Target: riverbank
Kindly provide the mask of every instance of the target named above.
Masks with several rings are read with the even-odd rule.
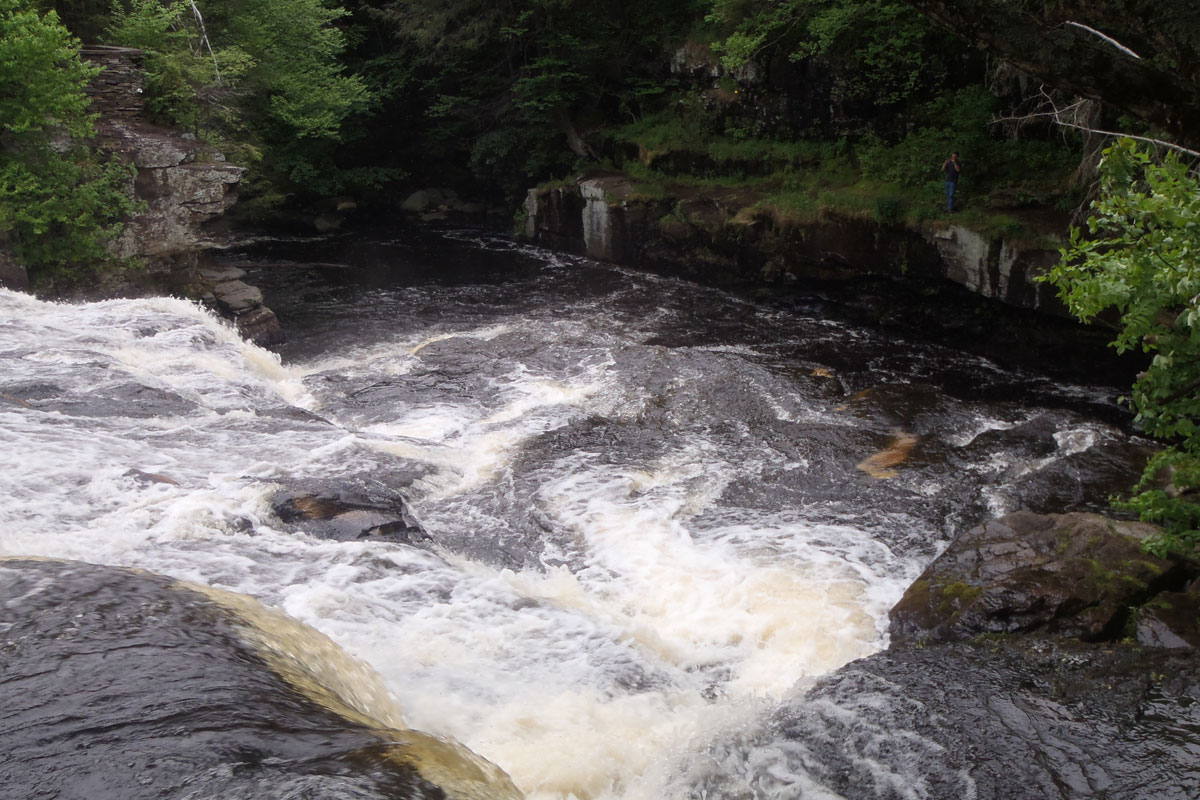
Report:
[[[998,228],[991,217],[961,214],[914,220],[828,207],[802,214],[785,212],[759,188],[720,186],[699,187],[672,182],[651,187],[630,174],[618,172],[584,172],[574,179],[530,189],[517,224],[519,233],[534,243],[617,263],[658,268],[701,278],[704,282],[729,286],[813,278],[843,281],[878,276],[925,281],[938,277],[1005,304],[1059,316],[1067,316],[1052,288],[1035,280],[1058,259],[1057,251],[1068,231],[1062,214],[1025,212],[1025,223]]]
[[[1005,364],[1053,371],[1075,380],[1128,386],[1144,364],[1135,354],[1118,357],[1109,346],[1113,331],[1098,325],[1082,325],[1071,318],[1051,287],[1037,279],[1059,261],[1058,248],[1067,234],[1068,215],[1049,207],[1013,209],[1009,225],[996,227],[998,217],[971,213],[881,221],[875,213],[829,208],[810,214],[783,213],[760,187],[659,182],[651,187],[633,174],[603,169],[530,189],[515,221],[518,237],[551,250],[581,255],[731,290],[761,302],[802,302],[813,295],[838,306],[846,316],[864,324],[900,329],[989,356]],[[416,191],[403,203],[405,219],[423,225],[486,225],[496,218],[442,188]]]

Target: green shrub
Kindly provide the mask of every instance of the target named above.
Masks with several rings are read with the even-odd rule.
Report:
[[[75,272],[113,265],[105,246],[122,228],[121,218],[135,209],[130,193],[132,170],[113,159],[102,158],[87,146],[86,139],[94,133],[84,88],[98,70],[80,62],[77,42],[59,22],[54,12],[39,14],[27,0],[0,0],[0,238],[4,238],[37,283]]]
[[[876,219],[880,222],[886,224],[895,224],[903,218],[905,211],[905,204],[902,196],[891,194],[881,195],[876,198]]]

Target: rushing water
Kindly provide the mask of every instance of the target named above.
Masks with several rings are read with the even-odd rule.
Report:
[[[318,629],[379,673],[409,727],[457,739],[507,771],[530,799],[688,797],[706,778],[711,742],[757,725],[823,674],[886,645],[886,611],[955,531],[1007,510],[1097,508],[1136,471],[1138,449],[1112,421],[1109,388],[1068,385],[947,349],[849,326],[826,317],[816,300],[771,308],[691,284],[464,234],[439,243],[410,239],[260,246],[251,280],[263,286],[290,339],[277,354],[250,345],[198,306],[171,298],[59,305],[0,290],[0,556],[42,556],[130,566],[252,596]],[[334,542],[276,514],[272,498],[296,487],[403,497],[407,518],[423,531],[411,543],[371,536]],[[779,785],[778,744],[767,737],[743,763],[768,765]],[[820,776],[793,775],[784,784],[820,794]],[[871,714],[866,703],[843,713]]]

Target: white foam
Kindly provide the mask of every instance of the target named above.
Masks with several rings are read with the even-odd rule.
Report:
[[[806,675],[819,674],[876,648],[876,622],[862,612],[863,582],[851,571],[835,563],[761,561],[743,554],[720,537],[697,544],[686,529],[686,518],[700,512],[720,494],[728,478],[713,470],[710,456],[683,451],[661,459],[655,468],[634,472],[565,470],[572,474],[550,484],[541,492],[547,511],[562,524],[578,531],[587,544],[589,569],[577,576],[582,590],[588,594],[593,613],[622,629],[624,636],[666,662],[685,670],[720,664],[734,673],[725,690],[734,695],[781,694]]]
[[[0,290],[0,373],[6,386],[48,385],[51,394],[133,383],[181,398],[158,417],[45,410],[34,394],[0,405],[0,554],[53,556],[141,567],[255,596],[322,631],[380,672],[412,726],[456,738],[508,771],[532,800],[637,800],[686,795],[695,776],[680,768],[701,762],[712,737],[750,722],[807,686],[816,676],[883,646],[887,610],[920,569],[922,556],[891,552],[869,524],[911,531],[930,554],[940,533],[884,508],[832,518],[821,509],[722,509],[725,491],[773,471],[820,470],[819,459],[777,452],[747,427],[690,418],[692,406],[669,407],[661,439],[644,446],[545,456],[530,475],[516,475],[525,447],[540,435],[596,414],[633,426],[653,402],[627,353],[648,331],[623,329],[599,310],[590,319],[513,319],[499,325],[408,332],[302,364],[285,365],[194,305],[173,299],[58,306]],[[410,460],[433,466],[432,472],[404,490],[417,519],[429,518],[431,534],[495,535],[506,530],[502,511],[475,501],[491,493],[503,503],[533,502],[527,514],[550,530],[541,569],[510,570],[452,555],[375,542],[329,542],[286,530],[269,509],[276,482],[370,476]],[[458,346],[475,341],[500,349],[502,335],[557,366],[511,363],[482,376],[477,397],[453,391],[363,410],[346,397],[369,381],[422,375]],[[856,426],[856,419],[794,394],[755,368],[748,383],[780,421]],[[832,796],[778,752],[787,742],[766,742],[751,753],[752,769],[775,770],[784,796]],[[669,375],[657,385],[677,388],[706,375],[669,369],[693,369],[684,350],[652,349],[646,370]],[[1089,447],[1090,428],[1061,431],[1060,455]],[[731,369],[762,348],[716,345]],[[321,412],[323,421],[271,415],[290,406]],[[966,445],[981,431],[1010,424],[989,418],[954,443]],[[861,334],[826,323],[817,326],[852,338]]]
[[[482,329],[442,333],[424,339],[409,349],[409,355],[415,355],[428,346],[440,342],[456,338],[467,338],[488,341],[509,331],[509,326],[505,325],[488,326]]]

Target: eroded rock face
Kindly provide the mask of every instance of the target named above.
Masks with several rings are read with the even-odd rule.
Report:
[[[131,294],[151,292],[181,293],[200,298],[233,323],[244,338],[264,347],[284,341],[284,334],[275,313],[263,304],[262,292],[233,276],[221,275],[204,268],[208,262],[207,251],[217,243],[206,225],[225,214],[237,202],[237,188],[247,169],[226,162],[223,153],[179,131],[154,125],[139,117],[141,107],[113,110],[108,102],[115,94],[123,98],[139,72],[127,69],[122,79],[99,95],[97,105],[105,111],[97,126],[99,148],[116,155],[137,169],[132,189],[144,209],[129,220],[110,248],[116,257],[138,259],[145,267],[128,284],[104,288],[100,294]]]
[[[1006,240],[991,239],[960,225],[928,224],[919,230],[862,219],[830,217],[784,228],[767,213],[753,210],[759,196],[743,190],[703,190],[676,186],[676,195],[665,199],[637,197],[636,181],[624,174],[604,174],[580,178],[575,184],[528,192],[524,236],[544,246],[617,263],[695,273],[720,283],[773,280],[783,277],[852,280],[869,273],[895,273],[903,276],[940,278],[960,285],[977,294],[1020,308],[1067,316],[1052,287],[1034,280],[1058,262],[1058,252]]]
[[[582,229],[586,254],[593,258],[610,261],[622,260],[627,244],[628,236],[624,230],[625,202],[632,189],[628,180],[621,177],[602,177],[582,181],[579,185],[579,191],[584,203],[582,214]]]
[[[135,195],[146,204],[144,211],[130,220],[113,247],[118,257],[140,257],[153,265],[172,262],[179,255],[203,250],[212,244],[202,225],[222,215],[236,202],[238,185],[246,169],[225,162],[221,154],[201,142],[185,138],[178,132],[141,122],[109,118],[98,125],[101,148],[118,154],[136,167]]]
[[[524,205],[526,215],[523,233],[529,239],[548,248],[567,252],[580,253],[584,251],[583,220],[582,214],[584,205],[583,198],[576,187],[559,187],[545,190],[530,189]]]
[[[1019,512],[987,522],[958,537],[909,589],[890,613],[893,646],[969,639],[977,635],[1040,632],[1093,640],[1121,638],[1129,621],[1129,609],[1146,603],[1162,592],[1181,588],[1190,575],[1182,563],[1158,559],[1144,552],[1142,544],[1155,528],[1142,523],[1117,521],[1094,514],[1041,515]]]
[[[103,157],[113,156],[134,170],[127,191],[142,207],[124,222],[122,233],[107,246],[110,256],[137,264],[137,269],[105,271],[77,284],[57,286],[54,291],[78,299],[174,294],[194,296],[204,295],[203,279],[198,279],[197,269],[208,262],[207,252],[217,241],[208,224],[225,214],[237,200],[237,188],[247,169],[226,162],[223,154],[190,134],[153,124],[145,117],[146,109],[142,51],[130,48],[91,46],[82,48],[80,55],[102,69],[86,89],[97,120],[90,146]],[[278,341],[282,334],[272,312],[259,305],[228,314],[247,337],[263,345]],[[0,286],[25,291],[31,287],[25,269],[14,262],[0,233]]]
[[[1057,251],[1042,249],[1025,249],[1010,241],[989,239],[963,226],[949,225],[941,228],[931,228],[924,236],[937,248],[946,278],[965,287],[971,291],[1015,306],[1058,313],[1065,313],[1053,286],[1036,282],[1034,278],[1045,273],[1059,261]]]

